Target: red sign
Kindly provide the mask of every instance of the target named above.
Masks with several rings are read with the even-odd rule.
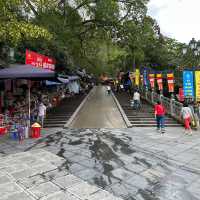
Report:
[[[32,51],[26,50],[26,59],[25,63],[28,64],[33,65],[33,66],[41,68],[46,69],[53,71],[55,70],[55,59],[42,55]]]

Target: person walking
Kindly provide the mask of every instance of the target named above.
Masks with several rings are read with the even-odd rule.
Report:
[[[44,119],[46,115],[46,106],[42,103],[44,102],[40,102],[38,108],[38,118],[41,125],[43,128],[44,123]]]
[[[185,131],[186,134],[190,134],[190,135],[192,134],[192,130],[190,125],[192,118],[192,112],[190,108],[187,103],[184,103],[182,108],[181,111],[181,115],[184,121]]]
[[[109,96],[111,93],[111,86],[109,85],[107,85],[107,92]]]
[[[164,121],[165,113],[165,109],[164,107],[158,99],[157,103],[154,108],[154,111],[157,124],[157,131],[161,131],[162,134],[166,133],[165,132]]]
[[[133,98],[134,103],[134,107],[137,111],[139,109],[140,103],[140,93],[136,90],[134,93]]]

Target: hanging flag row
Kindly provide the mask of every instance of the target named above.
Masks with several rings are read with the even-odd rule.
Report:
[[[142,69],[144,70],[140,73],[139,69],[136,69],[135,76],[135,85],[139,86],[139,84],[141,84],[152,89],[156,89],[155,88],[156,83],[157,85],[158,90],[163,90],[163,79],[165,78],[167,81],[168,86],[168,90],[170,93],[174,93],[175,83],[175,79],[174,74],[172,71],[168,71],[167,73],[151,71],[148,69]],[[186,70],[184,71],[183,72],[183,92],[181,93],[184,98],[191,98],[196,99],[196,101],[200,102],[200,71],[194,71]],[[166,74],[165,76],[162,74]]]
[[[158,90],[163,90],[163,73],[161,72],[153,72],[148,70],[150,69],[144,69],[142,74],[141,72],[141,75],[139,69],[136,69],[135,76],[135,85],[137,85],[137,87],[140,83],[145,86],[150,86],[151,89],[154,89],[157,82]],[[174,91],[174,74],[172,72],[168,72],[167,74],[167,78],[168,88],[169,92],[173,93]]]

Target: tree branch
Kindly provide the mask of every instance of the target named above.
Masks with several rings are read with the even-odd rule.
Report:
[[[29,7],[35,15],[38,15],[38,13],[32,4],[30,0],[25,0],[25,1]]]

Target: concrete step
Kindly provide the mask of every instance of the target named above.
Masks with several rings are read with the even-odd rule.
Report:
[[[134,128],[135,127],[156,127],[156,124],[132,124]],[[182,127],[182,125],[178,124],[165,124],[165,127]]]
[[[154,121],[139,121],[141,120],[135,121],[131,120],[130,122],[133,124],[152,124],[156,123],[154,119]],[[165,124],[179,124],[175,121],[165,121]]]
[[[156,127],[156,122],[154,116],[154,107],[146,102],[142,100],[142,105],[141,109],[137,111],[133,109],[130,105],[130,96],[126,93],[118,93],[120,94],[116,94],[116,98],[117,98],[124,111],[132,125],[136,127]],[[175,120],[169,116],[167,116],[166,115],[165,120],[166,127],[181,127],[182,125],[180,124]]]
[[[144,116],[136,115],[138,116],[134,115],[128,115],[126,116],[130,119],[136,120],[134,119],[138,120],[136,119],[140,120],[138,119],[145,120],[155,119],[154,115],[150,116]],[[174,119],[169,117],[165,117],[165,121],[166,120],[176,121]]]

